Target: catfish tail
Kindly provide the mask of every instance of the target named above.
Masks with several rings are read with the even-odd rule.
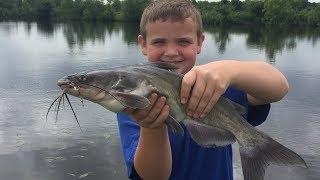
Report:
[[[244,180],[263,180],[265,172],[266,167],[271,164],[279,165],[292,166],[302,166],[307,167],[305,161],[297,154],[261,132],[259,132],[260,138],[262,135],[262,139],[259,139],[259,145],[254,145],[256,146],[249,147],[240,143],[239,142],[240,148],[240,153],[243,172]]]

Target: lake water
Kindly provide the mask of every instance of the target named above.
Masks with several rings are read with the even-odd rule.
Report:
[[[110,24],[90,23],[58,24],[44,24],[17,22],[1,22],[0,28],[0,179],[21,180],[39,180],[96,179],[126,179],[126,171],[119,142],[119,137],[115,115],[95,104],[85,101],[83,108],[78,98],[70,98],[73,104],[83,130],[81,133],[69,107],[61,111],[55,124],[55,114],[51,113],[46,124],[45,115],[50,104],[60,91],[56,84],[57,79],[65,75],[85,70],[101,69],[116,66],[146,62],[136,43],[138,28],[136,24],[114,23]],[[202,53],[198,58],[198,63],[201,64],[221,59],[258,60],[265,61],[272,64],[281,70],[289,80],[290,86],[290,93],[281,101],[273,104],[267,121],[258,128],[280,142],[298,153],[307,161],[309,169],[270,166],[267,170],[265,179],[272,180],[278,179],[287,180],[314,180],[320,178],[320,29],[306,29],[280,28],[264,29],[252,27],[239,27],[221,28],[207,27],[205,32],[206,38]],[[242,172],[237,148],[235,150],[234,171],[235,179],[242,179]]]

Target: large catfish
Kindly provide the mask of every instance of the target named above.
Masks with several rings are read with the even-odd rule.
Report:
[[[180,98],[179,94],[183,75],[174,72],[175,66],[163,63],[156,63],[154,64],[143,64],[118,67],[105,70],[78,73],[64,77],[58,81],[58,85],[60,86],[64,93],[53,102],[51,106],[57,101],[59,106],[64,94],[69,103],[66,93],[78,97],[83,98],[98,104],[113,112],[119,112],[128,107],[141,109],[147,107],[150,103],[147,98],[153,91],[167,97],[167,102],[170,107],[170,115],[166,123],[175,132],[184,135],[182,124],[186,127],[194,141],[200,145],[206,147],[217,147],[226,146],[237,141],[239,145],[244,178],[246,180],[260,180],[264,179],[265,169],[269,164],[306,166],[304,160],[297,154],[279,143],[264,133],[256,129],[247,122],[241,115],[245,111],[242,106],[222,96],[205,118],[200,121],[192,119],[186,115],[186,107],[180,103]]]

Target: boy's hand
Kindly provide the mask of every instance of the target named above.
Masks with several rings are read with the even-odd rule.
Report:
[[[213,107],[220,97],[225,92],[232,80],[233,76],[233,71],[231,67],[233,62],[234,61],[218,61],[203,65],[194,67],[187,73],[185,75],[182,81],[181,90],[181,104],[187,104],[187,115],[191,117],[198,118],[204,118]]]
[[[144,109],[137,109],[127,108],[123,111],[131,116],[140,126],[145,128],[154,129],[162,127],[166,124],[164,124],[165,121],[168,117],[170,110],[168,105],[166,105],[166,98],[164,97],[159,97],[158,99],[158,95],[156,93],[152,93],[148,98],[151,104],[146,108]]]

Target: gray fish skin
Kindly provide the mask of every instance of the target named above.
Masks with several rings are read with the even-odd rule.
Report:
[[[226,98],[221,97],[206,117],[200,121],[194,120],[186,115],[186,107],[180,103],[180,87],[183,76],[174,72],[174,66],[162,63],[156,63],[154,64],[143,64],[113,68],[106,70],[95,71],[70,75],[63,78],[58,81],[58,85],[69,94],[74,96],[83,98],[101,105],[112,112],[119,112],[123,110],[127,107],[143,109],[150,104],[147,98],[153,91],[167,97],[167,101],[170,108],[170,116],[166,123],[176,133],[184,134],[181,124],[184,124],[192,138],[195,142],[204,147],[219,147],[228,145],[238,141],[244,177],[245,180],[264,180],[265,169],[269,164],[284,165],[306,166],[305,161],[297,154],[274,140],[266,134],[256,129],[247,122],[241,115],[245,113],[245,109],[240,105]]]

